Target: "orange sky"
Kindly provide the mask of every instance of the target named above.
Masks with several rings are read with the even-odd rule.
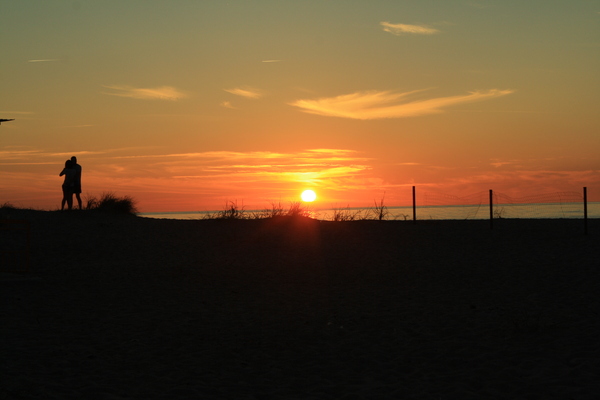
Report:
[[[587,185],[590,201],[600,201],[600,118],[596,109],[600,103],[600,6],[597,2],[491,1],[269,1],[192,2],[188,1],[65,1],[41,2],[24,0],[0,5],[3,22],[0,26],[0,118],[15,118],[0,125],[0,203],[54,210],[60,206],[62,178],[58,176],[66,159],[75,154],[83,168],[83,198],[108,192],[134,197],[141,212],[221,210],[226,201],[236,201],[247,209],[266,208],[273,202],[298,201],[303,189],[314,189],[319,196],[316,206],[369,206],[384,196],[388,206],[411,204],[411,189],[462,196],[490,189],[515,197],[562,191],[580,192]]]

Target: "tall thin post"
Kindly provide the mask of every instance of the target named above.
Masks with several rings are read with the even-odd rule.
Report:
[[[588,233],[588,222],[587,203],[587,187],[584,187],[583,190],[584,213],[584,232],[586,236]]]
[[[413,222],[416,223],[416,187],[414,186],[412,186],[412,192],[413,210]]]
[[[490,216],[490,229],[493,229],[493,190],[490,189],[489,192],[489,198]]]

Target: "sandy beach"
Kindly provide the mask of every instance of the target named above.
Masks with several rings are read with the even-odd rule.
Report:
[[[594,399],[600,392],[600,303],[599,288],[600,221],[589,220],[589,235],[584,235],[582,220],[496,220],[492,231],[487,221],[375,221],[325,222],[301,218],[257,220],[163,220],[80,212],[4,211],[2,217],[28,220],[31,228],[30,269],[26,273],[1,272],[0,277],[0,399]]]

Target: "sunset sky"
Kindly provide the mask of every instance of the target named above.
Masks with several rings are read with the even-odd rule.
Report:
[[[462,196],[491,189],[515,197],[562,191],[580,192],[587,185],[591,202],[600,200],[600,0],[396,0],[392,1],[290,0],[126,0],[21,0],[0,2],[0,118],[15,118],[0,125],[0,203],[46,209],[60,208],[62,177],[58,176],[66,159],[75,154],[83,168],[83,196],[97,196],[105,192],[134,197],[141,212],[220,210],[227,201],[236,201],[249,209],[298,200],[303,189],[314,189],[319,206],[367,206],[384,197],[388,206],[411,204],[411,189]]]

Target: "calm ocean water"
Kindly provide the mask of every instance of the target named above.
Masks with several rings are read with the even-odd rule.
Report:
[[[498,204],[494,206],[494,218],[503,218],[544,219],[548,218],[553,219],[565,218],[570,219],[584,219],[584,208],[582,203],[552,203],[550,204]],[[432,219],[441,220],[489,219],[490,215],[489,205],[453,206],[422,206],[417,208],[416,212],[418,220]],[[354,215],[357,219],[366,218],[375,219],[374,210],[370,208],[309,209],[311,217],[322,220],[332,220],[336,212],[345,215]],[[143,213],[138,216],[149,218],[192,220],[208,218],[217,214],[220,210],[210,211]],[[386,220],[413,220],[413,214],[412,205],[407,207],[388,207]],[[588,218],[600,218],[600,202],[589,202],[588,207]],[[250,217],[264,210],[246,210],[244,214]]]

